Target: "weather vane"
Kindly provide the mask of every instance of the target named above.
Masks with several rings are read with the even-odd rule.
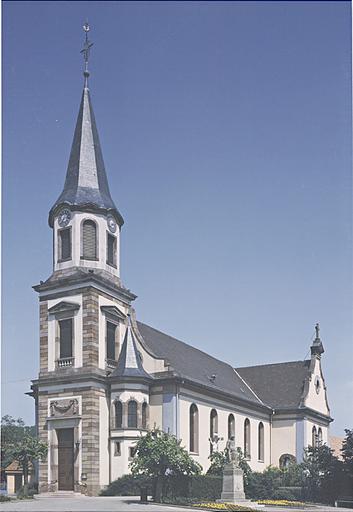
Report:
[[[80,53],[82,53],[84,58],[85,64],[84,76],[85,78],[85,87],[87,87],[88,83],[89,72],[88,69],[88,62],[90,53],[90,49],[93,45],[94,44],[90,42],[88,38],[88,33],[90,29],[88,22],[89,21],[86,21],[83,27],[83,29],[85,33],[85,41],[84,46]]]

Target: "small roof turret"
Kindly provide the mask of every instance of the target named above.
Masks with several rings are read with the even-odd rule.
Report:
[[[73,209],[108,212],[113,215],[120,226],[125,222],[111,198],[94,114],[88,86],[88,62],[89,52],[92,45],[87,38],[89,27],[87,23],[83,26],[86,34],[85,46],[82,51],[85,60],[84,81],[84,86],[70,155],[64,187],[62,192],[50,211],[49,216],[49,225],[53,228],[54,216],[60,206],[67,205]]]
[[[150,379],[152,378],[144,369],[142,365],[141,356],[137,348],[135,338],[132,329],[130,315],[128,315],[128,323],[123,343],[116,368],[111,376],[114,377],[138,377],[146,379]]]
[[[314,341],[310,348],[311,350],[311,355],[313,356],[317,356],[321,357],[321,354],[324,353],[324,348],[322,342],[320,338],[320,327],[318,322],[315,326],[316,336]]]

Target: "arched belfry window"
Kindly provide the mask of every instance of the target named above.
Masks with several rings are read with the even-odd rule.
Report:
[[[235,419],[233,414],[229,414],[228,419],[228,439],[235,436]]]
[[[189,415],[189,425],[190,441],[189,446],[190,452],[197,453],[198,453],[199,426],[198,414],[198,410],[197,405],[193,404],[190,406]]]
[[[264,426],[262,422],[260,422],[258,426],[258,460],[260,461],[264,461]]]
[[[128,404],[128,427],[131,428],[137,428],[137,402],[134,400],[130,400]]]
[[[143,429],[147,429],[147,420],[148,406],[147,402],[144,402],[142,405],[142,427]]]
[[[244,422],[244,454],[245,458],[250,459],[250,422],[248,418],[246,418]]]
[[[89,260],[97,260],[97,228],[96,223],[92,220],[85,220],[82,225],[82,245],[81,258]]]
[[[312,447],[316,447],[317,445],[317,431],[315,425],[312,429]]]
[[[115,428],[122,428],[122,414],[123,416],[122,409],[122,404],[120,401],[116,401],[115,404]]]

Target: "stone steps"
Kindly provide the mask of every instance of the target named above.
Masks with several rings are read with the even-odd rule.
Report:
[[[37,493],[34,497],[35,499],[56,498],[60,499],[61,498],[67,498],[65,499],[72,498],[79,498],[84,497],[84,495],[80,493],[72,491],[58,491],[56,492],[46,492],[38,494]]]

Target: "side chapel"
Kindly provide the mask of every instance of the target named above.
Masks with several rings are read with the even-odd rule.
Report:
[[[38,465],[39,492],[72,491],[95,495],[112,481],[128,472],[136,441],[150,428],[158,427],[175,435],[206,472],[212,450],[222,450],[230,436],[235,435],[236,446],[240,446],[253,470],[261,471],[269,465],[282,466],[294,461],[302,461],[304,447],[320,442],[328,442],[328,430],[331,420],[320,359],[324,350],[317,325],[310,359],[248,367],[236,368],[168,335],[138,321],[132,303],[137,297],[122,284],[120,273],[120,234],[124,221],[111,196],[88,85],[88,55],[91,44],[86,36],[90,27],[86,26],[84,86],[63,190],[49,212],[49,225],[53,232],[53,271],[50,277],[33,288],[39,295],[40,319],[40,369],[38,378],[32,381],[31,395],[35,398],[36,422],[39,437],[49,445],[47,459]]]

